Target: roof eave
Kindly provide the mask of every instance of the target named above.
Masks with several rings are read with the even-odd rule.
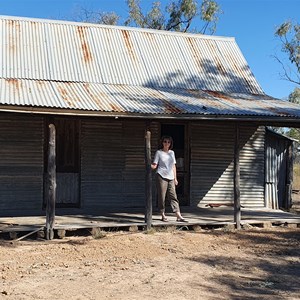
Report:
[[[286,123],[298,125],[300,126],[300,118],[295,117],[291,116],[278,116],[256,115],[232,115],[210,114],[172,114],[168,113],[164,114],[131,113],[119,112],[111,112],[93,111],[81,110],[67,109],[47,108],[43,107],[15,106],[8,106],[2,105],[0,108],[0,112],[27,113],[31,114],[54,115],[74,116],[93,117],[127,118],[144,119],[167,119],[188,120],[192,121],[201,120],[236,121],[241,121],[271,123],[282,123],[283,126],[286,126]]]

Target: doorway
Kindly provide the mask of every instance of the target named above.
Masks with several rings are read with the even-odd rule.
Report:
[[[178,184],[176,188],[177,195],[181,206],[188,206],[189,204],[189,153],[187,136],[187,126],[184,124],[175,125],[173,124],[161,124],[161,136],[167,135],[172,137],[174,142],[173,147],[173,151],[175,152],[176,160],[176,166],[177,172]]]
[[[48,127],[50,123],[54,124],[56,129],[56,202],[56,207],[79,207],[80,203],[80,192],[79,188],[80,176],[80,162],[79,139],[79,121],[74,119],[62,118],[52,118],[47,120],[45,131],[45,178],[47,178],[48,152],[48,148],[49,132]],[[46,203],[46,199],[44,199],[44,203]]]

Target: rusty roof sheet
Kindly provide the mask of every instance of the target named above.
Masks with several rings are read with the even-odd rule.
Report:
[[[252,73],[246,61],[233,38],[219,37],[144,29],[81,23],[0,16],[0,78],[13,79],[24,79],[69,82],[79,82],[164,88],[221,91],[227,93],[238,93],[263,94],[262,90]]]
[[[175,115],[179,117],[184,115],[207,116],[262,116],[293,118],[300,118],[300,106],[289,102],[275,99],[265,95],[255,95],[240,93],[233,93],[229,94],[206,90],[192,90],[165,88],[156,88],[136,86],[73,82],[60,82],[18,79],[0,79],[0,105],[5,106],[9,105],[13,106],[67,109],[75,114],[79,111],[85,111],[102,112],[131,115],[150,116],[148,115],[158,116]]]
[[[275,99],[265,95],[251,72],[249,67],[233,38],[229,38],[124,27],[69,22],[0,16],[0,108],[10,106],[16,110],[23,107],[31,108],[60,109],[76,114],[80,111],[147,116],[151,115],[164,116],[216,116],[263,116],[293,118],[300,118],[299,106],[288,102]]]

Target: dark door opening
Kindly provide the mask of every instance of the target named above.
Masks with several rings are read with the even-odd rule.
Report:
[[[161,136],[167,135],[172,137],[174,142],[173,149],[175,153],[176,159],[177,176],[178,180],[178,185],[176,188],[177,195],[181,205],[185,206],[189,205],[189,160],[188,155],[189,151],[188,147],[186,130],[187,130],[185,125],[161,124]]]
[[[48,126],[50,123],[54,123],[56,130],[56,179],[57,183],[56,190],[56,203],[57,207],[79,207],[80,201],[79,192],[80,172],[80,164],[79,141],[79,122],[78,120],[62,118],[55,118],[48,121],[46,125],[45,154],[45,171],[47,175],[47,161],[48,157],[47,153],[48,149],[48,141],[49,137]]]

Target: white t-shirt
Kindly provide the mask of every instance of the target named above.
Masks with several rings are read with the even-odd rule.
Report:
[[[173,180],[174,178],[174,174],[173,167],[176,162],[175,155],[173,150],[168,150],[170,151],[166,152],[162,150],[157,150],[155,154],[154,160],[153,163],[158,165],[157,168],[157,173],[160,175],[164,178],[169,180]]]

